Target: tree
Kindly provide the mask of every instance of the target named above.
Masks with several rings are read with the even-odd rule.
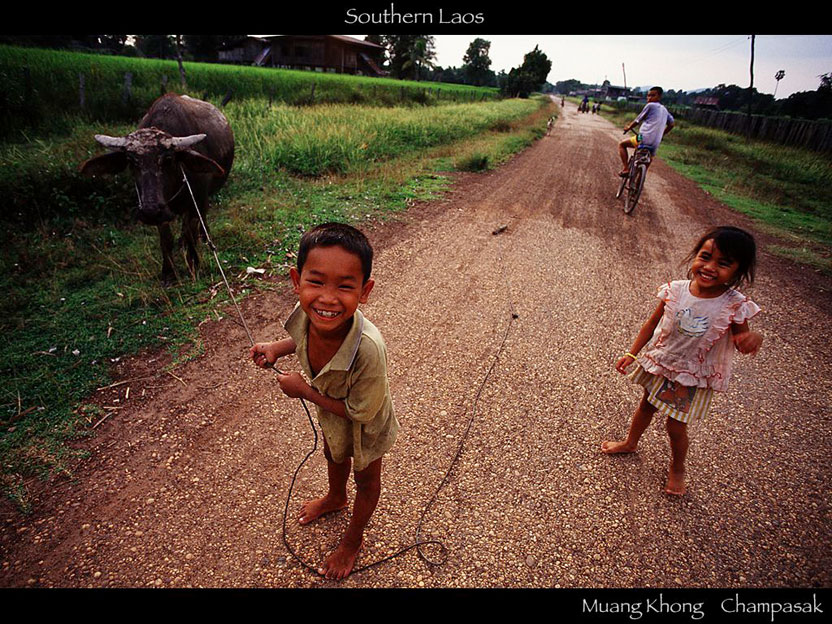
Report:
[[[465,74],[462,68],[451,67],[443,68],[440,66],[436,66],[429,72],[424,75],[425,79],[432,81],[445,83],[458,84],[466,84]]]
[[[489,84],[493,78],[494,73],[490,70],[491,62],[489,55],[491,42],[477,37],[469,46],[463,58],[463,68],[468,84],[479,86]]]
[[[174,41],[172,35],[136,35],[136,46],[144,57],[165,59],[170,58],[174,58],[176,54]]]
[[[536,45],[534,50],[525,55],[523,64],[518,68],[512,68],[502,81],[500,86],[502,94],[513,97],[527,98],[532,92],[540,90],[550,72],[552,63],[548,59],[546,55]]]
[[[236,42],[247,37],[244,35],[183,35],[182,38],[186,57],[197,61],[210,62],[217,62],[219,59],[219,50],[228,45]]]
[[[539,84],[536,82],[536,78],[529,72],[519,68],[512,68],[504,78],[501,88],[502,93],[510,97],[528,98],[531,93],[539,88]]]
[[[117,54],[122,52],[127,42],[127,35],[100,35],[96,37],[100,48],[112,54]]]
[[[813,120],[820,119],[832,119],[832,72],[820,76],[821,81],[818,90],[794,93],[781,103],[781,113],[785,115]]]
[[[521,69],[532,77],[538,87],[545,82],[551,70],[552,63],[536,44],[535,48],[524,56],[524,61]]]
[[[571,92],[580,90],[586,88],[585,84],[576,79],[568,79],[568,80],[556,82],[554,86],[557,93],[566,95]]]
[[[748,106],[748,94],[749,88],[735,85],[729,85],[721,84],[714,88],[707,90],[704,94],[717,97],[719,101],[719,106],[721,110],[732,111],[737,111],[746,110]],[[774,99],[772,95],[759,93],[754,87],[752,90],[752,112],[759,114],[765,114],[774,111]]]
[[[435,49],[434,37],[430,35],[422,35],[416,37],[406,54],[406,59],[402,66],[402,70],[408,73],[412,72],[413,78],[418,81],[420,78],[420,72],[422,68],[426,67],[431,69],[435,67],[433,60],[436,56]]]
[[[390,60],[391,77],[403,79],[419,79],[421,69],[435,67],[433,60],[435,56],[435,45],[433,35],[381,35],[381,40],[387,49]]]

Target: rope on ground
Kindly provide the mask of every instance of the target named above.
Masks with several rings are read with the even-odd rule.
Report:
[[[417,525],[414,543],[401,549],[390,555],[371,563],[352,569],[351,575],[366,570],[398,557],[414,549],[427,564],[436,566],[444,564],[448,555],[448,548],[439,540],[421,538],[422,527],[428,511],[449,479],[453,469],[460,458],[464,444],[476,415],[479,399],[504,348],[514,321],[519,317],[514,311],[509,289],[508,303],[511,314],[505,332],[492,361],[478,389],[473,402],[470,416],[456,452],[443,478],[422,511]],[[305,399],[299,398],[306,414],[314,437],[313,446],[295,470],[289,488],[284,509],[282,525],[282,540],[289,553],[305,568],[314,573],[318,573],[318,569],[303,559],[290,545],[287,538],[286,526],[290,501],[299,472],[318,449],[318,432]],[[183,168],[183,180],[190,194],[206,239],[206,244],[212,252],[227,290],[251,345],[254,346],[254,340],[225,275],[218,256],[216,247],[211,239]],[[434,561],[424,553],[423,547],[430,545],[440,548],[440,559]],[[493,231],[494,236],[502,233],[509,227],[505,225]],[[505,270],[501,247],[498,256],[505,275]],[[272,367],[278,375],[282,372],[278,368]]]

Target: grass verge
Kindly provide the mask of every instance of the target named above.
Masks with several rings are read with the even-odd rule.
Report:
[[[813,267],[832,276],[832,159],[831,155],[755,140],[749,141],[744,137],[678,120],[675,129],[663,139],[659,157],[681,174],[696,182],[703,190],[731,208],[752,218],[761,229],[781,239],[782,244],[769,246],[769,251]],[[605,112],[604,116],[620,126],[633,119],[632,113]]]

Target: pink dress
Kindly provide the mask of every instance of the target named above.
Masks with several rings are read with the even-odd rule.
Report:
[[[690,293],[690,280],[677,280],[661,286],[656,295],[665,302],[664,314],[650,341],[638,356],[638,363],[646,372],[666,378],[683,386],[707,388],[717,391],[726,391],[730,379],[734,347],[730,330],[732,323],[740,324],[752,318],[760,311],[760,307],[740,292],[730,289],[716,298],[699,298]]]

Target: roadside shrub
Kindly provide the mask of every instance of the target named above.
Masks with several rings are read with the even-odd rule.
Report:
[[[473,153],[459,160],[456,164],[456,169],[461,171],[478,172],[486,170],[489,165],[489,156],[481,153]]]

